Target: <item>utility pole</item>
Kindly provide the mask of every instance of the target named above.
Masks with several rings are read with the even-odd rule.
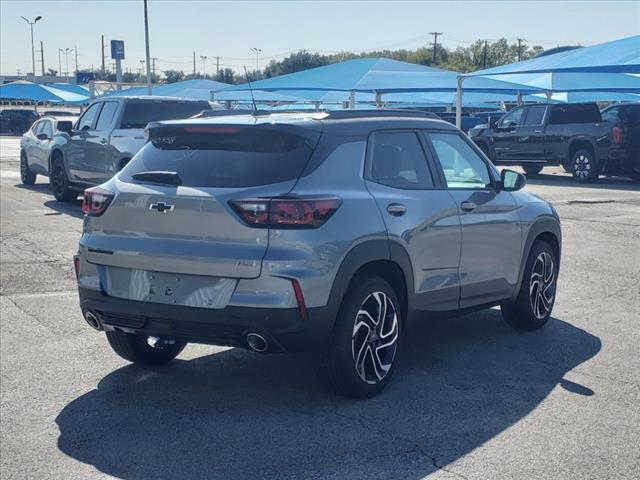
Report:
[[[78,66],[78,55],[77,46],[74,47],[75,57],[75,67],[76,75],[79,69]]]
[[[202,60],[203,70],[203,79],[206,75],[206,63],[207,56],[205,56],[201,55],[200,58]]]
[[[259,56],[262,52],[262,49],[255,47],[250,49],[256,56],[256,71],[259,71]]]
[[[156,60],[158,60],[158,58],[157,57],[153,57],[151,58],[152,62],[152,75],[155,76],[156,72]]]
[[[29,24],[30,28],[31,37],[32,57],[32,73],[35,77],[36,74],[35,63],[35,51],[34,44],[33,27],[35,23],[43,18],[42,16],[38,16],[32,21],[23,16],[21,16],[22,19]]]
[[[487,64],[487,53],[488,43],[485,39],[484,43],[483,54],[483,68],[486,68]]]
[[[196,53],[197,52],[193,51],[193,75],[195,78],[196,74]]]
[[[520,38],[517,38],[518,44],[518,48],[517,55],[518,61],[521,61],[522,53],[521,46],[524,39]]]
[[[434,40],[432,44],[433,46],[433,55],[432,62],[434,65],[436,61],[437,47],[437,40],[438,36],[443,34],[443,32],[429,32],[429,34],[434,36]]]
[[[151,71],[150,58],[149,36],[148,21],[147,0],[144,0],[144,20],[145,34],[146,56],[146,65],[147,87],[147,94],[152,95]]]
[[[43,41],[40,41],[41,51],[41,68],[42,76],[46,75],[45,74],[44,56]]]
[[[105,50],[104,35],[101,35],[101,56],[102,60],[101,65],[101,71],[104,76],[105,72]]]
[[[61,76],[62,76],[61,58],[61,55],[62,49],[59,48],[58,50],[59,62],[59,66],[58,75]]]
[[[216,78],[218,78],[219,74],[219,65],[220,57],[218,56],[216,56]]]

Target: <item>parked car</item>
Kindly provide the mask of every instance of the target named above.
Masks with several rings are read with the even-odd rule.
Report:
[[[0,111],[0,133],[5,134],[21,135],[28,130],[31,126],[39,117],[38,113],[36,111],[29,109],[4,109]]]
[[[538,174],[545,166],[560,165],[572,173],[576,181],[584,183],[595,181],[601,173],[616,173],[620,162],[610,162],[613,150],[618,148],[619,138],[614,135],[612,124],[603,121],[596,103],[582,104],[541,104],[516,107],[494,123],[473,128],[469,133],[472,139],[496,165],[520,165],[528,175]]]
[[[499,173],[467,136],[448,123],[416,114],[383,110],[232,116],[152,123],[148,127],[149,142],[113,179],[85,191],[83,232],[75,261],[81,309],[88,325],[105,332],[110,346],[124,359],[144,365],[171,362],[189,342],[237,346],[260,352],[313,352],[318,375],[329,389],[349,397],[373,397],[392,377],[410,318],[425,321],[431,312],[459,313],[500,304],[505,321],[518,328],[535,329],[546,324],[554,304],[561,246],[560,222],[551,204],[522,190],[526,177],[508,169]]]
[[[45,116],[35,122],[27,132],[22,136],[20,144],[20,170],[22,183],[26,185],[31,185],[35,183],[38,174],[48,176],[49,174],[49,161],[54,140],[54,136],[56,132],[70,132],[74,124],[78,117],[74,116],[63,116],[57,117]]]
[[[187,118],[209,108],[209,102],[197,100],[190,100],[167,97],[106,97],[95,101],[87,107],[70,132],[54,135],[48,170],[53,193],[58,201],[70,201],[76,199],[80,191],[87,187],[105,182],[121,169],[145,143],[144,128],[149,122],[162,120]]]
[[[618,163],[617,170],[626,172],[633,180],[640,181],[640,103],[625,103],[611,106],[602,111],[602,119],[613,124],[613,134],[616,139],[616,147],[611,149],[609,162],[612,164]]]
[[[43,113],[43,116],[54,116],[58,117],[67,116],[78,116],[73,113],[69,111],[61,110],[48,110]]]

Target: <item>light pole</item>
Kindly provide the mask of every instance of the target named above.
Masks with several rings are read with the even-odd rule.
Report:
[[[148,0],[144,0],[144,16],[145,38],[146,62],[146,71],[147,95],[152,95],[152,81],[150,67],[151,69],[150,60],[149,32],[148,24],[147,1]]]
[[[251,48],[251,50],[256,56],[256,71],[260,70],[259,69],[259,56],[262,52],[262,49],[255,47],[253,48]]]
[[[201,55],[200,57],[202,61],[203,67],[203,77],[206,77],[206,63],[205,63],[207,58],[208,58],[207,56],[203,56]]]
[[[61,69],[60,58],[60,53],[64,53],[65,54],[66,62],[66,71],[64,72],[66,77],[68,77],[69,74],[68,57],[69,52],[73,49],[69,48],[61,49],[59,47],[59,66]]]
[[[43,18],[42,16],[38,16],[32,21],[23,16],[21,16],[22,19],[30,25],[31,40],[32,52],[32,70],[34,77],[35,75],[35,54],[34,43],[33,26],[35,23]]]

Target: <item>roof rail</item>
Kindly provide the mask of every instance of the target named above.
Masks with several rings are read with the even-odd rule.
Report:
[[[403,109],[377,109],[373,110],[337,110],[325,111],[328,115],[327,119],[344,119],[355,118],[378,117],[411,117],[433,119],[441,119],[435,113],[422,111]]]

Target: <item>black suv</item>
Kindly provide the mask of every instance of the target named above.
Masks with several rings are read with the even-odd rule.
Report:
[[[17,136],[21,135],[28,130],[31,126],[39,117],[38,113],[33,110],[27,109],[6,109],[1,111],[0,112],[0,133],[5,134],[12,134]]]

